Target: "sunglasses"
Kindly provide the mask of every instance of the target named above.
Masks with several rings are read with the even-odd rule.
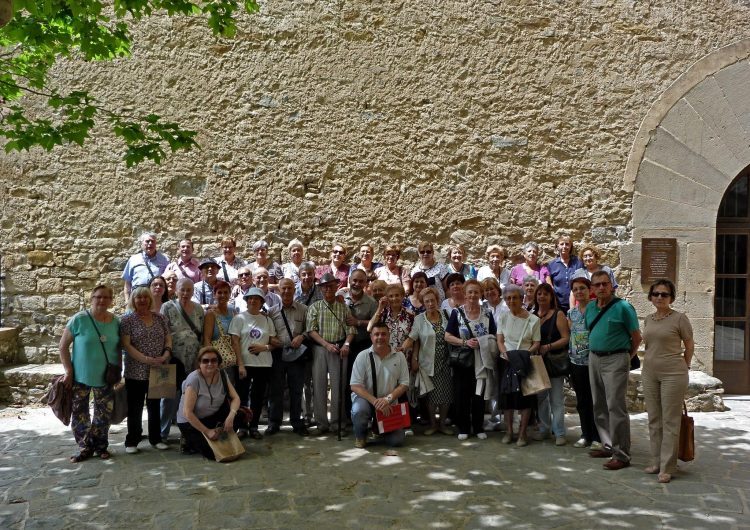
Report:
[[[653,292],[652,291],[651,296],[654,297],[660,298],[659,297],[663,298],[667,298],[671,297],[671,294],[667,292]]]
[[[218,362],[218,358],[214,357],[215,358],[202,358],[201,360],[201,364],[217,364]]]
[[[333,254],[339,255],[340,254],[344,254],[345,252],[341,250],[333,250],[332,253]]]
[[[239,272],[238,277],[250,277],[251,275],[251,273],[240,273]]]
[[[418,252],[420,253],[418,254],[423,255],[429,255],[433,253],[433,250],[423,250]]]

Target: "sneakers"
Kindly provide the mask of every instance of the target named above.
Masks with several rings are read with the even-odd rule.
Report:
[[[139,453],[139,451],[138,447],[134,446],[126,446],[125,448],[125,452],[128,454],[135,454]]]
[[[458,436],[457,437],[459,441],[464,441],[468,439],[468,434],[462,434],[458,434]]]
[[[404,435],[407,436],[412,436],[414,435],[414,431],[410,428],[408,428],[404,430]]]
[[[523,437],[519,435],[518,439],[516,443],[517,447],[524,447],[528,445],[528,441],[526,437]]]
[[[364,449],[366,446],[366,439],[356,438],[354,443],[355,447],[356,448],[360,449]]]
[[[502,443],[505,444],[511,444],[512,442],[512,433],[506,433],[502,439]]]
[[[485,432],[481,432],[476,435],[479,440],[486,440],[488,436],[487,435]]]
[[[565,446],[567,443],[567,441],[565,437],[561,436],[557,436],[555,439],[555,445],[558,446]]]
[[[573,447],[578,448],[584,448],[588,446],[589,445],[587,442],[585,438],[581,437],[580,439],[573,444]]]
[[[601,450],[604,448],[602,443],[601,442],[593,441],[590,445],[590,449],[593,450]]]
[[[162,442],[160,442],[152,446],[155,448],[162,451],[165,450],[169,449],[169,446],[166,444]]]

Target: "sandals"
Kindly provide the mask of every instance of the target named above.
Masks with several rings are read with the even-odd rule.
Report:
[[[70,457],[69,460],[73,464],[82,462],[88,459],[92,456],[92,452],[88,450],[81,450],[80,452]]]
[[[661,483],[669,483],[671,480],[671,474],[669,473],[659,473],[658,478],[658,482]]]
[[[644,467],[644,472],[648,474],[658,474],[660,469],[659,466],[652,465],[645,468]]]

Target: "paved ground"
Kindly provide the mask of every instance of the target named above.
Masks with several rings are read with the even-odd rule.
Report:
[[[697,461],[681,465],[681,472],[669,485],[657,484],[655,476],[643,474],[648,443],[645,414],[633,415],[633,467],[617,472],[606,471],[582,449],[555,446],[551,441],[533,443],[524,449],[500,444],[501,433],[491,433],[489,440],[459,442],[454,436],[410,437],[396,456],[387,456],[381,445],[355,450],[351,436],[338,443],[335,436],[303,439],[287,431],[258,442],[245,441],[249,453],[236,463],[220,464],[194,456],[182,456],[175,450],[160,452],[143,443],[140,455],[124,454],[124,425],[115,426],[111,435],[113,459],[70,464],[67,457],[75,451],[71,433],[46,409],[0,409],[0,528],[279,528],[347,527],[366,528],[670,528],[750,528],[750,398],[727,399],[731,412],[696,414]],[[578,433],[574,415],[567,416],[571,443]]]

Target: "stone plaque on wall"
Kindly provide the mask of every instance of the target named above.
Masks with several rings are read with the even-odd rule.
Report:
[[[673,238],[643,238],[641,243],[642,247],[641,269],[642,275],[642,283],[650,283],[658,279],[668,279],[675,283],[677,278],[676,270],[677,268],[677,240]]]

